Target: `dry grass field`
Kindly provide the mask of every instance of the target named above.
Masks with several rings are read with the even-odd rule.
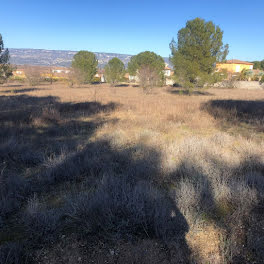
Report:
[[[194,91],[190,97],[178,88],[166,87],[153,89],[151,93],[145,94],[140,87],[123,85],[114,88],[104,84],[70,88],[63,84],[41,85],[32,87],[15,84],[9,84],[0,88],[0,263],[176,263],[263,263],[264,251],[264,91],[229,89],[211,89]]]

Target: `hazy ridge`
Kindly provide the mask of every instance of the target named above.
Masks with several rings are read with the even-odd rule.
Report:
[[[50,66],[57,66],[70,67],[73,56],[78,52],[77,51],[63,50],[56,50],[34,49],[22,49],[10,48],[10,60],[12,64],[21,65],[27,65]],[[98,59],[100,69],[111,59],[117,57],[124,62],[125,66],[129,62],[132,55],[126,54],[113,53],[95,52]],[[163,58],[168,63],[170,58]]]

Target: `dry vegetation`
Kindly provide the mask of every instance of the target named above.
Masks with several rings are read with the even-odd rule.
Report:
[[[71,89],[62,83],[50,86],[40,85],[35,88],[10,84],[0,88],[0,235],[0,263],[263,263],[264,253],[264,119],[264,91],[257,91],[226,89],[215,89],[196,91],[190,97],[176,88],[157,88],[147,95],[138,87],[96,85]]]

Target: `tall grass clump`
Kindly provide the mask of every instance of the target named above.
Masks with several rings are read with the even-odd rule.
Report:
[[[56,234],[61,230],[62,225],[60,221],[61,215],[61,210],[58,208],[47,208],[44,203],[39,200],[37,196],[33,196],[28,202],[22,219],[26,234],[29,241],[40,242],[49,242],[54,240]]]
[[[25,199],[28,191],[28,185],[26,181],[21,177],[20,176],[7,173],[6,174],[4,170],[0,173],[0,217],[2,221],[8,216],[17,211],[20,207],[22,203]]]
[[[27,263],[27,258],[26,253],[23,247],[24,246],[20,244],[15,242],[9,242],[2,245],[0,245],[0,263],[3,264],[16,264]]]
[[[65,210],[68,220],[68,224],[74,226],[87,234],[99,235],[105,238],[131,238],[135,237],[148,238],[159,238],[165,241],[173,239],[183,239],[186,231],[187,233],[187,224],[181,214],[169,199],[159,190],[147,182],[142,181],[134,184],[130,182],[128,178],[105,177],[96,189],[89,193],[81,193],[69,198]]]
[[[174,169],[171,173],[171,180],[173,184],[173,196],[177,206],[186,219],[190,227],[194,226],[198,227],[202,224],[213,224],[226,231],[226,239],[229,245],[229,253],[235,256],[246,254],[242,250],[246,243],[252,227],[249,230],[249,223],[253,223],[257,219],[255,211],[264,200],[264,179],[263,175],[264,161],[264,154],[260,144],[256,144],[249,140],[243,139],[243,145],[234,144],[234,138],[226,137],[219,135],[207,139],[191,138],[185,141],[175,149],[177,158]]]
[[[12,170],[12,169],[16,168],[16,170],[22,167],[30,167],[38,165],[43,161],[43,155],[38,151],[34,151],[30,145],[23,144],[23,142],[18,142],[18,140],[13,137],[9,138],[8,137],[5,141],[0,144],[0,160],[4,166],[8,169]]]

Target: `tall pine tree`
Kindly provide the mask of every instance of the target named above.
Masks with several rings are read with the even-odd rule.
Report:
[[[121,81],[124,76],[125,72],[125,66],[123,62],[119,59],[115,57],[116,58],[111,59],[105,67],[105,71],[106,81],[112,84],[113,85]]]
[[[214,80],[212,77],[214,70],[215,62],[224,61],[228,53],[228,45],[223,46],[223,31],[211,21],[207,22],[199,17],[193,20],[187,21],[186,26],[178,31],[178,39],[177,44],[173,39],[170,45],[172,55],[170,59],[174,66],[175,76],[178,82],[185,87],[188,88],[195,86],[201,86]]]
[[[72,63],[72,67],[75,71],[76,75],[81,83],[92,83],[94,77],[97,71],[98,62],[94,53],[86,51],[80,51],[74,55]]]
[[[9,53],[8,49],[4,49],[4,45],[1,33],[0,36],[0,83],[4,83],[11,75],[12,77],[12,70],[13,70],[10,64],[9,63]]]

